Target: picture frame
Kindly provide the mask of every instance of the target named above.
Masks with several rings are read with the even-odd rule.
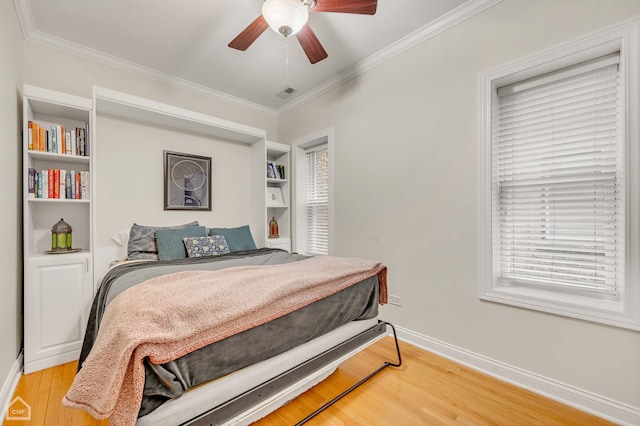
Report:
[[[277,187],[267,187],[266,196],[266,207],[284,207],[285,205],[281,188]]]
[[[164,210],[198,210],[211,211],[211,182],[212,178],[211,169],[212,161],[211,157],[209,157],[175,152],[164,150]]]

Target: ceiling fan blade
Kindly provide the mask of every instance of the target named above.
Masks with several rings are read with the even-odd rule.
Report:
[[[245,51],[250,45],[254,43],[257,38],[268,28],[268,24],[262,15],[257,18],[235,38],[228,44],[229,47],[243,51]]]
[[[305,23],[305,26],[295,35],[311,63],[314,64],[328,57],[328,55],[315,34],[309,25]]]
[[[310,11],[317,12],[333,12],[357,14],[375,15],[377,7],[377,0],[316,0],[316,6]]]

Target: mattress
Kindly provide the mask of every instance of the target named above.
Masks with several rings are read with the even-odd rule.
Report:
[[[376,318],[378,311],[378,276],[373,276],[330,296],[267,323],[232,336],[165,364],[156,365],[145,360],[145,384],[139,417],[148,415],[167,402],[179,398],[190,389],[291,350],[346,324]],[[114,268],[106,275],[94,300],[80,358],[79,369],[89,352],[100,327],[100,320],[109,302],[126,289],[152,278],[174,272],[197,270],[216,270],[236,266],[281,264],[299,261],[308,257],[275,249],[260,249],[207,258],[187,259],[127,264]]]
[[[296,367],[326,352],[349,339],[377,325],[377,317],[367,320],[353,321],[293,349],[230,374],[189,391],[179,398],[167,402],[149,414],[138,419],[137,426],[175,425],[184,424],[213,408],[219,408],[220,414],[208,417],[206,424],[231,425],[248,424],[263,417],[318,383],[332,373],[340,362],[386,335],[386,332],[376,334],[375,338],[350,348],[310,374],[294,375],[283,389],[277,389],[272,395],[262,394],[253,400],[240,405],[241,409],[221,410],[224,405],[275,377],[289,372]]]

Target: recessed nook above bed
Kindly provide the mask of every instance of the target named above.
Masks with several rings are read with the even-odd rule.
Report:
[[[265,130],[105,88],[94,86],[94,110],[96,149],[95,181],[97,189],[94,205],[95,282],[103,275],[112,261],[123,258],[124,249],[113,236],[127,231],[133,222],[166,226],[198,220],[205,225],[230,228],[249,225],[256,247],[264,247],[266,243],[267,210],[265,203],[266,176],[264,169],[267,159],[267,143]],[[155,158],[165,149],[212,157],[212,212],[176,211],[163,211],[162,188],[162,158]]]

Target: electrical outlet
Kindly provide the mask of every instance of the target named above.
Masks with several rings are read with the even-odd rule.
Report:
[[[392,305],[400,307],[402,306],[401,303],[402,298],[400,296],[394,295],[390,295],[389,299],[389,303]]]

